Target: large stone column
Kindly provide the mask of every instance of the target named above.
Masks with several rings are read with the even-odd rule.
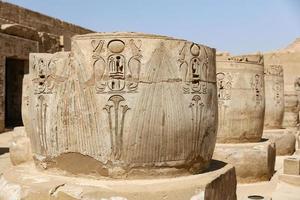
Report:
[[[291,106],[285,106],[284,89],[284,81],[283,66],[279,63],[278,56],[274,54],[265,58],[269,60],[267,60],[267,64],[265,64],[265,90],[266,104],[264,126],[264,132],[263,137],[275,142],[276,146],[276,155],[290,155],[294,153],[295,149],[295,138],[294,131],[288,129],[284,129],[282,126],[284,114],[285,114],[285,124],[287,121],[287,112],[284,112],[285,108],[289,108]],[[287,102],[290,103],[290,101]]]
[[[137,33],[100,33],[73,37],[72,51],[52,54],[30,54],[30,74],[24,78],[23,114],[24,124],[31,143],[36,166],[43,170],[39,172],[25,165],[16,167],[20,172],[25,171],[33,176],[46,177],[48,185],[63,181],[71,183],[68,175],[85,177],[85,181],[92,178],[101,180],[94,182],[97,193],[94,198],[105,198],[118,195],[124,199],[176,199],[178,194],[180,199],[224,199],[224,195],[229,199],[236,199],[235,190],[236,185],[235,172],[232,166],[220,161],[211,161],[215,145],[217,130],[217,99],[215,50],[211,48],[184,40],[162,36]],[[82,182],[79,178],[72,187],[86,190],[80,195],[89,195],[94,192],[91,186],[78,185]],[[28,199],[42,188],[32,179],[27,181],[32,189],[28,194]],[[4,175],[5,180],[18,182],[19,186],[23,189],[23,182],[11,176],[14,170]],[[53,173],[58,177],[49,178],[48,174]],[[42,195],[49,196],[49,189],[46,193],[38,193]],[[126,179],[144,179],[131,181]],[[168,187],[175,183],[177,187]],[[111,179],[120,179],[118,182]],[[110,186],[116,189],[111,190]]]
[[[264,122],[265,104],[264,72],[263,59],[262,55],[253,55],[237,56],[221,55],[217,57],[217,76],[218,96],[219,110],[218,108],[219,118],[217,143],[214,154],[214,158],[233,164],[236,168],[237,174],[237,178],[239,182],[252,182],[266,180],[270,179],[273,174],[275,159],[275,149],[274,145],[267,141],[262,140]]]

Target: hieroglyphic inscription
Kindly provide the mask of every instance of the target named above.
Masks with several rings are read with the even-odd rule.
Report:
[[[183,84],[183,90],[185,94],[192,93],[202,94],[206,94],[207,92],[208,66],[208,56],[207,51],[205,48],[194,43],[188,49],[188,46],[186,42],[179,53],[179,57],[178,61],[180,62],[180,66],[179,67]]]
[[[255,74],[252,78],[250,83],[251,85],[252,90],[253,88],[254,94],[254,99],[256,103],[256,105],[262,105],[263,99],[263,77],[259,74]]]
[[[105,40],[92,40],[91,43],[93,51],[92,53],[94,73],[93,77],[95,81],[88,80],[86,84],[90,85],[95,82],[96,93],[102,93],[129,92],[133,92],[137,90],[139,81],[139,77],[141,68],[141,60],[142,56],[141,51],[141,41],[139,40],[136,42],[132,39],[128,41],[128,45],[131,52],[131,57],[127,60],[123,51],[127,50],[125,43],[121,40],[116,39],[109,41],[107,45],[107,49],[104,48]],[[102,55],[106,50],[109,54],[107,58],[103,55]]]

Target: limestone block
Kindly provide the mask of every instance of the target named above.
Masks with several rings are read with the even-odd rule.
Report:
[[[293,185],[299,188],[300,186],[300,176],[298,175],[294,175],[288,174],[282,173],[284,174],[279,174],[279,180],[283,182],[288,184]]]
[[[293,175],[300,175],[300,158],[298,157],[292,157],[284,159],[284,174]]]
[[[221,160],[229,163],[235,166],[236,169],[237,179],[239,183],[247,183],[252,182],[265,181],[269,180],[272,176],[274,172],[275,159],[276,155],[276,151],[275,144],[268,141],[253,143],[229,144],[219,144],[217,143],[213,157],[215,159]]]
[[[283,69],[282,67],[277,60],[277,58],[274,53],[273,60],[272,58],[273,62],[269,61],[268,65],[264,64],[264,70],[265,92],[265,110],[264,125],[264,129],[278,129],[282,127],[282,124],[284,112],[284,88]]]
[[[2,24],[0,30],[0,32],[2,32],[6,34],[11,35],[28,39],[38,41],[38,37],[39,38],[37,30],[31,27],[26,26],[19,24]]]
[[[216,138],[217,120],[217,102],[215,56],[215,50],[208,47],[183,40],[162,36],[137,33],[99,33],[73,37],[71,53],[39,54],[30,54],[30,72],[27,79],[28,87],[23,98],[28,100],[23,110],[27,113],[24,122],[29,135],[37,164],[45,169],[59,168],[74,174],[89,174],[93,176],[105,176],[116,177],[166,175],[193,173],[204,171],[209,165],[212,156]],[[87,162],[91,168],[77,163]]]
[[[5,172],[0,180],[0,199],[8,199],[7,197],[14,199],[30,200],[35,199],[44,199],[93,200],[97,199],[102,200],[192,200],[236,200],[236,180],[234,167],[225,163],[214,161],[212,165],[211,169],[202,174],[185,176],[170,178],[166,178],[135,180],[114,180],[108,179],[96,180],[85,178],[61,176],[56,174],[46,173],[36,170],[33,164],[27,163],[11,168]],[[27,178],[23,178],[25,173]]]
[[[32,161],[32,157],[31,146],[29,138],[27,137],[25,132],[24,127],[17,127],[19,128],[15,128],[12,132],[13,137],[9,148],[10,155],[10,159],[13,165],[18,165],[24,162]]]
[[[275,143],[276,147],[276,155],[292,155],[295,151],[296,138],[295,137],[294,131],[286,129],[272,129],[270,130],[264,130],[263,134],[263,138],[269,139],[270,141]]]
[[[60,51],[60,37],[59,35],[55,35],[44,32],[39,32],[38,35],[39,47],[39,51],[41,52],[50,53],[54,53]]]
[[[260,55],[250,55],[248,56],[238,56],[234,57],[226,56],[217,56],[217,74],[218,96],[218,114],[219,118],[218,123],[218,128],[217,143],[259,142],[261,139],[263,129],[265,104],[264,81],[264,74],[263,57]]]

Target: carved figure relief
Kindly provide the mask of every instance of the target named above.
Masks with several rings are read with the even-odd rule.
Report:
[[[37,117],[37,133],[39,133],[41,148],[43,153],[46,153],[47,149],[47,145],[46,130],[47,111],[47,107],[48,107],[47,103],[45,101],[45,97],[42,95],[41,94],[38,98],[38,102],[36,106],[37,112],[36,112],[38,116]]]
[[[130,108],[126,105],[122,105],[120,104],[126,100],[121,96],[119,95],[113,95],[108,99],[108,103],[103,109],[107,111],[108,115],[109,126],[110,132],[110,137],[112,152],[112,157],[117,160],[121,158],[123,146],[123,133],[125,117],[126,113]]]
[[[34,88],[35,92],[33,93],[38,94],[52,94],[54,88],[56,83],[62,82],[66,80],[66,78],[55,75],[56,65],[56,61],[58,60],[53,59],[47,60],[42,58],[38,58],[34,57],[33,69],[36,71],[35,75],[36,77],[32,80],[35,86]]]
[[[254,99],[256,103],[256,105],[261,105],[263,100],[262,92],[263,88],[263,83],[262,76],[258,74],[255,74],[253,78],[251,80],[251,87],[254,91]]]
[[[108,42],[107,47],[108,52],[111,53],[106,59],[101,55],[105,51],[104,47],[105,41],[101,40],[100,41],[92,40],[91,44],[93,50],[92,57],[94,60],[93,65],[94,69],[94,73],[91,79],[87,81],[86,85],[93,85],[95,82],[96,93],[103,93],[107,92],[111,93],[118,92],[132,92],[136,91],[138,87],[142,56],[140,48],[141,48],[141,42],[139,39],[136,43],[132,38],[128,43],[129,48],[131,51],[132,55],[129,59],[127,64],[127,58],[122,54],[126,47],[125,43],[123,41],[116,39]]]
[[[206,51],[205,48],[193,43],[190,47],[189,51],[190,53],[191,54],[187,55],[188,49],[186,42],[183,47],[180,51],[179,54],[180,70],[183,83],[183,89],[184,93],[191,93],[206,94],[207,92],[207,88],[208,68],[208,56]],[[187,61],[188,57],[191,57],[188,63],[188,61]]]

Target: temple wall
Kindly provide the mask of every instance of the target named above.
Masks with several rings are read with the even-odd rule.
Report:
[[[40,32],[44,32],[56,35],[64,35],[64,46],[65,50],[70,50],[70,43],[71,43],[70,39],[73,35],[80,34],[84,34],[93,32],[93,31],[68,23],[61,20],[44,15],[9,3],[4,2],[0,0],[0,24],[6,24],[17,23],[26,26],[34,28]]]

